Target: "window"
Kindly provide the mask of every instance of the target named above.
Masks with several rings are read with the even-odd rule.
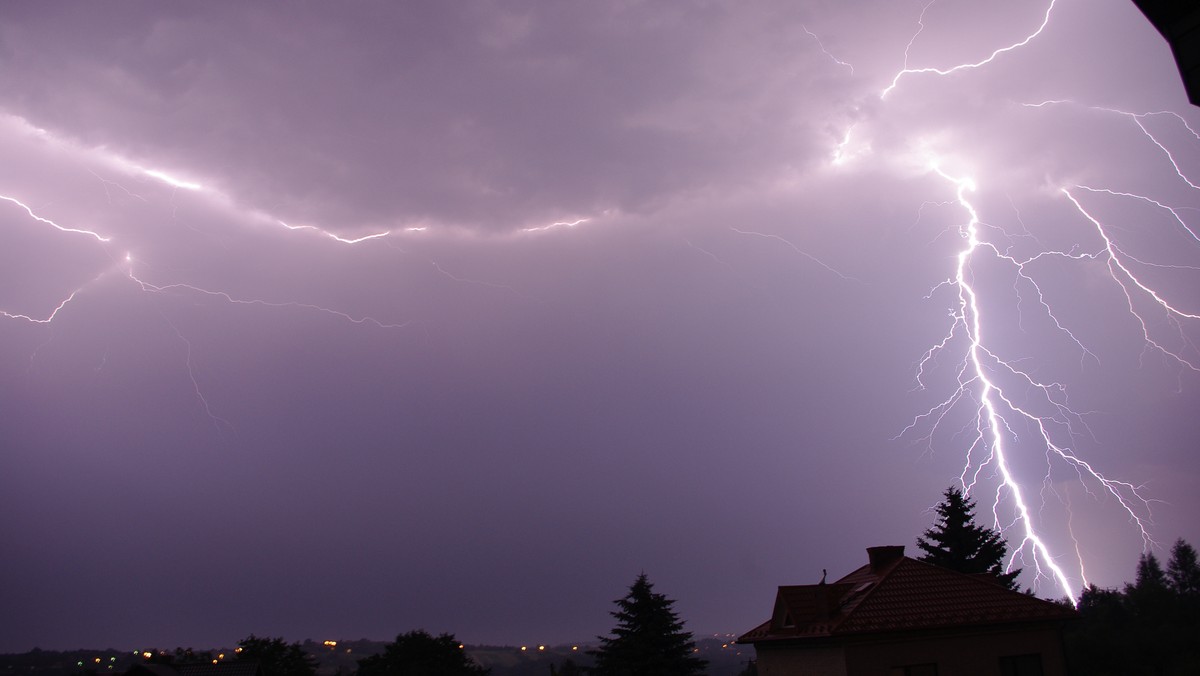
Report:
[[[889,676],[937,676],[938,672],[936,663],[919,664],[891,667]]]
[[[999,657],[999,664],[1001,676],[1043,676],[1043,669],[1040,653],[1005,656]]]

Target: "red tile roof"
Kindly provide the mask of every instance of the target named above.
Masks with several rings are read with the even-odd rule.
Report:
[[[1074,618],[1077,612],[1068,607],[1004,588],[986,576],[966,575],[897,554],[895,559],[861,567],[830,585],[781,586],[778,591],[775,611],[771,619],[738,638],[740,644],[881,632],[1063,620]]]

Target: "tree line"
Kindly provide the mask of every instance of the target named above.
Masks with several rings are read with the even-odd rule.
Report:
[[[1195,549],[1181,538],[1175,543],[1165,570],[1152,552],[1141,554],[1134,582],[1119,590],[1087,586],[1077,603],[1078,619],[1065,629],[1064,644],[1069,670],[1081,676],[1167,676],[1200,674],[1200,566]],[[587,651],[583,664],[569,658],[548,666],[550,676],[698,676],[705,673],[708,663],[698,653],[695,640],[673,609],[674,600],[656,592],[645,573],[638,576],[625,596],[615,601],[613,635],[599,638],[599,648]],[[974,502],[962,491],[951,486],[935,508],[936,522],[916,540],[921,560],[966,574],[991,574],[1001,586],[1017,591],[1019,570],[1006,567],[1007,547],[1001,532],[975,523]],[[399,635],[380,652],[357,660],[356,676],[487,676],[489,669],[473,661],[453,634],[432,635],[421,629]],[[298,643],[251,635],[239,642],[233,660],[257,662],[263,676],[317,676],[317,660]],[[212,653],[178,649],[173,652],[147,651],[145,660],[177,666],[215,663]],[[752,661],[742,673],[754,674]],[[350,672],[339,668],[339,676],[350,676]]]
[[[1200,674],[1200,569],[1195,548],[1181,538],[1173,545],[1165,570],[1153,552],[1144,552],[1139,558],[1134,582],[1119,589],[1102,589],[1093,584],[1084,589],[1076,605],[1079,619],[1065,628],[1064,645],[1069,672],[1081,676],[1195,676]],[[974,524],[974,503],[953,486],[943,494],[943,500],[935,509],[939,520],[916,541],[923,560],[964,573],[990,573],[1005,587],[1016,590],[1019,571],[1005,568],[1007,546],[999,531]]]
[[[1102,589],[1092,585],[1084,589],[1078,603],[1080,619],[1073,627],[1069,627],[1065,638],[1068,660],[1074,673],[1096,676],[1193,676],[1200,673],[1200,567],[1194,547],[1180,538],[1173,545],[1165,571],[1154,553],[1142,553],[1137,566],[1135,580],[1121,589]]]
[[[615,601],[618,609],[611,613],[617,622],[612,637],[600,637],[600,647],[585,652],[591,664],[581,664],[569,658],[549,666],[549,676],[637,676],[643,674],[658,676],[698,676],[704,673],[708,662],[696,655],[697,649],[691,633],[683,630],[683,623],[673,609],[674,601],[655,591],[644,572],[634,582],[626,596]],[[356,676],[487,676],[490,670],[473,661],[462,644],[450,633],[435,636],[422,629],[399,634],[379,653],[357,660]],[[251,636],[240,641],[231,661],[256,663],[263,676],[316,676],[318,664],[313,655],[305,651],[300,643],[287,643],[283,638]],[[146,651],[145,662],[176,667],[216,663],[211,653],[179,648],[172,652]]]

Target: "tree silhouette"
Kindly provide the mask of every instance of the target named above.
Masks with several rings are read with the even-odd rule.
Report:
[[[458,640],[451,634],[442,634],[435,637],[423,630],[415,630],[400,635],[385,647],[384,652],[359,661],[358,676],[485,676],[489,670],[474,663],[467,655]]]
[[[924,552],[920,560],[963,573],[971,574],[990,573],[1004,586],[1010,589],[1017,589],[1016,578],[1020,570],[1005,572],[1003,563],[1007,552],[1007,545],[999,531],[974,524],[974,503],[955,487],[949,487],[943,495],[945,499],[935,508],[939,518],[933,527],[924,532],[924,536],[917,539],[917,546]]]
[[[1200,595],[1200,565],[1197,560],[1197,551],[1188,543],[1180,537],[1173,546],[1166,573],[1168,585],[1174,593],[1181,597],[1194,599]]]
[[[1065,641],[1071,673],[1083,676],[1143,676],[1200,674],[1200,605],[1189,580],[1196,581],[1200,576],[1192,546],[1181,539],[1176,542],[1165,572],[1153,553],[1143,552],[1139,558],[1134,583],[1124,585],[1123,590],[1100,589],[1093,585],[1083,590],[1078,605],[1080,621],[1067,627]]]
[[[674,601],[654,591],[645,573],[639,575],[626,596],[615,601],[619,609],[610,613],[618,621],[611,637],[599,637],[601,648],[590,652],[597,660],[592,672],[599,676],[693,676],[703,673],[708,662],[694,655],[695,645],[690,632],[683,631],[683,625],[672,608]]]
[[[299,643],[288,644],[281,638],[258,637],[251,633],[249,636],[238,643],[237,660],[258,661],[265,676],[316,676],[316,659],[304,652]]]
[[[557,667],[552,663],[550,666],[550,676],[583,676],[587,671],[578,665],[568,657],[562,664]]]

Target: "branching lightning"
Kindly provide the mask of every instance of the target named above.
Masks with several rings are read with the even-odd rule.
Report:
[[[984,255],[1009,264],[1019,278],[1030,283],[1041,298],[1041,291],[1027,267],[1045,257],[1060,257],[1078,260],[1097,258],[1101,253],[1042,252],[1025,259],[1015,258],[981,237],[979,216],[968,195],[977,189],[972,179],[953,177],[935,165],[932,170],[955,186],[956,202],[969,217],[959,228],[964,244],[957,255],[953,277],[943,283],[956,291],[956,306],[952,314],[952,325],[946,336],[923,355],[918,368],[918,382],[934,358],[955,344],[965,344],[957,370],[957,389],[903,430],[900,437],[926,422],[935,430],[959,404],[976,405],[973,427],[960,480],[968,492],[978,484],[985,469],[991,468],[999,477],[993,508],[994,520],[1002,527],[1016,526],[1023,538],[1013,549],[1010,567],[1020,558],[1033,564],[1036,580],[1047,576],[1073,600],[1075,587],[1035,526],[1036,521],[1021,482],[1014,475],[1010,461],[1010,443],[1018,436],[1017,423],[1032,431],[1046,455],[1046,484],[1050,484],[1049,466],[1056,461],[1064,462],[1083,479],[1090,479],[1120,503],[1148,545],[1153,542],[1149,529],[1149,501],[1135,485],[1109,478],[1076,454],[1071,444],[1077,427],[1083,425],[1083,416],[1068,405],[1065,386],[1055,382],[1043,382],[1002,355],[985,326],[987,293],[973,281],[975,267]],[[1049,305],[1040,299],[1042,309],[1058,328],[1082,348],[1082,343],[1058,321]],[[1015,522],[1006,526],[1000,512],[1006,497],[1014,507]],[[1009,389],[1022,392],[1020,397],[1009,393]]]
[[[886,98],[889,93],[896,88],[902,78],[907,75],[930,73],[945,76],[964,70],[977,69],[992,62],[1001,55],[1020,48],[1028,44],[1040,35],[1049,23],[1055,0],[1050,0],[1040,24],[1035,30],[1023,39],[1007,46],[996,49],[983,59],[973,62],[963,63],[947,68],[928,67],[918,68],[910,68],[907,63],[908,51],[917,35],[913,37],[905,51],[905,61],[904,68],[895,75],[891,82],[880,94],[881,99]],[[922,11],[918,35],[924,28],[923,20],[925,13],[933,3],[929,2]]]
[[[1111,229],[1086,204],[1086,196],[1101,195],[1148,204],[1168,215],[1194,243],[1200,240],[1181,209],[1149,196],[1081,184],[1062,188],[1060,193],[1081,217],[1086,241],[1066,251],[1044,248],[1031,255],[1017,256],[1010,248],[985,237],[983,224],[971,197],[978,187],[972,179],[952,175],[934,160],[931,170],[954,187],[954,205],[967,215],[956,228],[963,243],[956,254],[953,273],[934,290],[951,289],[953,300],[948,331],[920,357],[915,376],[920,389],[941,355],[953,353],[955,386],[949,395],[915,418],[897,437],[918,435],[929,444],[941,427],[951,424],[951,411],[966,409],[972,421],[964,431],[968,439],[960,481],[966,491],[978,490],[985,477],[996,482],[991,508],[996,526],[1006,533],[1017,533],[1008,566],[1031,566],[1035,584],[1047,579],[1072,601],[1087,579],[1081,548],[1070,522],[1070,503],[1063,503],[1068,515],[1068,533],[1073,542],[1077,572],[1069,573],[1042,531],[1040,510],[1033,508],[1035,494],[1013,469],[1014,455],[1040,452],[1045,472],[1040,493],[1043,506],[1050,494],[1062,501],[1051,480],[1053,467],[1064,466],[1074,473],[1091,495],[1101,493],[1115,499],[1148,548],[1157,545],[1152,536],[1152,503],[1143,486],[1112,478],[1079,455],[1074,443],[1087,429],[1084,413],[1071,408],[1064,383],[1044,381],[1004,352],[996,335],[997,292],[981,282],[982,270],[1000,265],[1011,271],[1019,309],[1023,288],[1031,290],[1040,313],[1087,358],[1099,363],[1099,358],[1056,314],[1039,281],[1038,267],[1052,260],[1083,265],[1101,263],[1125,301],[1128,312],[1138,324],[1147,349],[1159,353],[1186,371],[1197,371],[1196,346],[1189,340],[1182,323],[1200,319],[1200,309],[1185,307],[1158,290],[1138,273],[1138,269],[1200,270],[1198,266],[1152,262],[1129,253],[1111,234]],[[885,99],[907,74],[933,73],[942,76],[987,65],[1001,55],[1027,45],[1045,30],[1055,4],[1051,0],[1037,28],[1023,39],[992,52],[984,59],[942,68],[910,68],[907,53],[924,27],[924,17],[933,2],[924,5],[915,35],[906,47],[904,65],[880,95]],[[1180,115],[1166,111],[1138,114],[1106,108],[1094,109],[1129,117],[1164,155],[1181,181],[1196,190],[1169,147],[1143,124],[1148,116],[1174,116],[1198,142],[1200,138]],[[1175,328],[1175,347],[1169,345],[1152,330],[1145,305],[1163,315]],[[1048,101],[1025,106],[1042,107],[1067,101]],[[944,205],[948,203],[928,201],[921,206]]]
[[[1092,203],[1108,199],[1134,202],[1161,213],[1192,241],[1200,245],[1200,233],[1187,217],[1187,208],[1163,199],[1093,182],[1060,187],[1055,198],[1070,204],[1081,232],[1080,244],[1067,250],[1041,247],[1033,254],[1019,254],[998,240],[1004,233],[985,224],[972,197],[980,186],[936,160],[926,168],[951,189],[920,205],[919,222],[926,207],[947,207],[966,216],[949,230],[960,238],[951,270],[927,298],[949,298],[948,328],[916,361],[917,388],[931,387],[932,373],[945,358],[953,373],[949,393],[906,426],[898,436],[917,437],[931,444],[940,430],[969,421],[959,432],[967,438],[959,481],[970,493],[995,485],[991,508],[995,525],[1014,535],[1010,566],[1031,568],[1036,584],[1045,580],[1073,600],[1087,579],[1080,544],[1068,522],[1075,558],[1069,565],[1053,547],[1036,502],[1060,497],[1051,479],[1052,471],[1068,470],[1094,495],[1106,495],[1119,505],[1147,547],[1154,546],[1152,501],[1143,486],[1113,478],[1077,450],[1078,439],[1088,432],[1085,412],[1071,406],[1066,384],[1043,378],[1005,350],[995,311],[1004,301],[1002,294],[1016,291],[1018,306],[1027,303],[1090,364],[1101,362],[1084,334],[1056,313],[1039,271],[1047,263],[1102,267],[1141,333],[1147,352],[1158,354],[1184,372],[1200,372],[1200,353],[1184,328],[1200,318],[1200,308],[1188,306],[1160,290],[1141,272],[1149,268],[1187,272],[1200,270],[1198,266],[1150,261],[1117,237],[1118,228]],[[60,318],[85,290],[120,270],[139,292],[165,298],[204,298],[232,306],[311,312],[374,329],[401,329],[413,322],[392,322],[306,302],[252,297],[177,281],[146,281],[156,275],[134,274],[132,255],[117,263],[40,311],[0,309],[2,317],[27,324],[48,325]],[[205,175],[193,181],[159,169],[150,169],[104,150],[86,149],[89,162],[191,193],[284,235],[319,236],[342,245],[391,244],[400,232],[422,231],[425,227],[385,228],[350,238],[314,225],[293,225],[273,215],[241,207]],[[881,109],[893,105],[888,96],[912,75],[948,76],[980,69],[1036,40],[1048,27],[1057,0],[1049,0],[1040,21],[1029,20],[1030,31],[976,60],[952,65],[913,67],[909,55],[926,29],[926,17],[937,1],[924,2],[903,54],[903,64],[872,103]],[[1138,113],[1087,105],[1092,110],[1128,118],[1161,154],[1182,183],[1200,192],[1180,157],[1148,121],[1157,118],[1173,118],[1200,144],[1200,136],[1181,115],[1168,111]],[[15,196],[0,195],[0,208],[23,212],[21,219],[58,232],[93,240],[107,259],[118,235],[58,223]],[[193,345],[181,330],[164,315],[163,320],[184,345],[187,372],[197,400],[218,429],[234,427],[209,404],[193,366]],[[844,168],[856,155],[850,142],[869,149],[870,123],[855,113],[855,121],[834,145],[831,162]],[[730,227],[736,234],[776,241],[843,280],[855,280],[780,235]],[[985,266],[999,266],[1011,275],[1012,289],[991,289],[982,278]],[[584,217],[522,228],[519,233],[573,230],[592,220]],[[517,291],[507,286],[457,276],[430,259],[434,271],[456,282]],[[1031,460],[1045,470],[1040,488],[1023,479],[1020,472]],[[854,66],[830,54],[817,34],[801,26],[830,61],[854,74]],[[150,200],[92,172],[107,191],[113,185],[145,204]],[[1032,108],[1083,104],[1054,100],[1021,105]],[[62,145],[44,131],[18,119],[20,126]],[[725,266],[720,257],[687,241],[688,245]],[[1157,319],[1162,318],[1175,331],[1164,336]]]
[[[411,322],[385,322],[371,316],[355,315],[322,305],[296,301],[274,301],[261,298],[241,298],[227,292],[180,282],[154,284],[135,274],[132,255],[127,253],[118,260],[110,251],[115,236],[84,228],[66,226],[39,213],[19,198],[9,195],[0,195],[0,201],[8,203],[23,211],[30,221],[68,235],[83,235],[96,241],[102,248],[102,255],[116,261],[90,280],[73,290],[42,314],[0,308],[0,316],[8,319],[43,325],[52,324],[87,289],[121,269],[126,277],[142,292],[164,295],[188,293],[217,299],[228,304],[282,309],[291,308],[324,314],[355,324],[372,326],[382,329],[397,329],[407,327]],[[102,150],[88,151],[72,148],[83,155],[92,155],[94,160],[129,173],[150,177],[177,190],[201,193],[215,203],[228,205],[233,203],[228,196],[193,181],[185,180],[163,171],[144,168],[130,161]],[[196,398],[205,414],[221,431],[223,427],[233,429],[232,423],[216,413],[202,389],[193,365],[193,345],[181,329],[160,311],[159,315],[184,346],[185,367]],[[314,226],[292,226],[281,220],[273,219],[289,231],[311,231],[343,244],[357,244],[389,235],[391,230],[350,239]],[[100,180],[111,204],[110,186],[115,186],[143,203],[150,203],[147,198],[129,190],[117,182],[103,177],[89,169],[93,176]],[[46,131],[32,127],[22,120],[22,126],[36,130],[39,136],[69,147],[69,143],[52,138]],[[252,218],[272,220],[257,212],[249,212]]]

